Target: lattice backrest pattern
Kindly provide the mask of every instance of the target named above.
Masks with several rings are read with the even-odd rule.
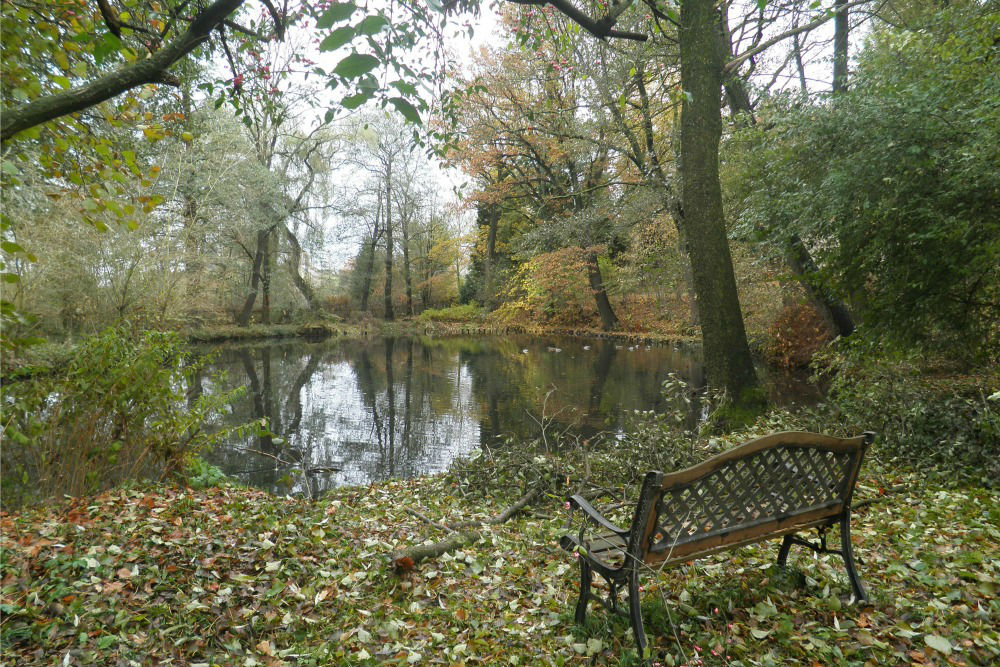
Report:
[[[674,546],[760,524],[792,514],[835,506],[845,501],[852,458],[851,452],[835,452],[819,448],[784,445],[762,450],[748,456],[728,461],[704,476],[685,485],[665,489],[656,505],[657,528],[652,537],[651,550],[662,552]]]

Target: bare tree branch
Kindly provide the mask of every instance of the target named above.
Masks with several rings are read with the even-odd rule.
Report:
[[[593,35],[602,39],[609,38],[618,38],[644,42],[648,40],[648,34],[635,32],[614,30],[613,27],[622,13],[632,5],[634,0],[624,0],[612,2],[607,15],[597,21],[577,8],[568,0],[509,0],[516,4],[542,6],[549,4]]]
[[[733,71],[746,60],[764,51],[785,39],[801,33],[810,31],[831,20],[838,14],[856,6],[867,4],[873,0],[857,0],[838,7],[833,11],[823,15],[805,24],[787,30],[767,40],[762,42],[726,63],[724,70],[728,73]]]

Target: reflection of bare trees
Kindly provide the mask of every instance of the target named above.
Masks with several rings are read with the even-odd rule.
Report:
[[[455,456],[494,442],[505,434],[524,439],[538,436],[538,427],[527,414],[538,414],[541,396],[554,384],[557,388],[547,408],[555,431],[571,427],[584,437],[619,425],[624,410],[669,407],[661,401],[660,386],[672,370],[696,387],[701,377],[700,366],[687,349],[626,347],[611,341],[565,341],[401,338],[373,340],[329,341],[325,343],[281,342],[220,352],[217,367],[229,371],[231,386],[247,385],[247,397],[233,409],[232,424],[265,419],[271,431],[217,451],[212,460],[245,483],[280,492],[319,493],[337,484],[359,484],[390,477],[402,477],[445,471]],[[206,375],[192,383],[190,397],[216,389]],[[692,416],[700,408],[692,402]]]
[[[416,463],[423,453],[423,443],[413,443],[414,344],[412,340],[406,341],[402,380],[402,403],[401,410],[396,368],[400,363],[396,339],[388,338],[370,345],[370,347],[382,347],[382,367],[375,367],[367,345],[359,352],[356,366],[358,386],[365,406],[371,417],[371,432],[374,441],[343,441],[344,446],[352,451],[371,479],[413,475],[421,473]]]
[[[238,365],[244,382],[235,382],[247,385],[247,400],[234,411],[234,421],[243,422],[252,420],[264,423],[268,426],[249,442],[234,444],[213,456],[231,474],[248,483],[277,491],[306,484],[304,491],[311,493],[318,492],[323,484],[317,479],[314,452],[317,440],[314,436],[315,428],[304,428],[302,395],[324,358],[318,349],[310,349],[304,354],[274,345],[238,349],[227,355],[234,366]],[[236,369],[228,368],[231,373]]]

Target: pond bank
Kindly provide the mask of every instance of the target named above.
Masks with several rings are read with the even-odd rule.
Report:
[[[632,344],[700,343],[700,336],[679,334],[674,335],[621,331],[608,332],[591,329],[545,327],[514,325],[505,326],[466,322],[423,322],[417,319],[390,322],[381,321],[349,322],[316,321],[303,324],[283,324],[239,326],[227,324],[178,329],[177,334],[190,343],[216,343],[291,338],[322,339],[333,337],[348,338],[366,338],[374,336],[405,336],[409,335],[450,336],[470,335],[497,336],[512,334],[561,337],[566,336],[619,341]],[[51,373],[61,368],[72,355],[75,345],[72,341],[48,341],[39,345],[21,349],[15,358],[5,352],[0,372],[0,379],[13,380]]]
[[[447,536],[407,510],[414,509],[434,523],[493,516],[517,497],[517,489],[474,489],[459,474],[336,489],[317,502],[278,498],[253,490],[228,486],[200,491],[166,486],[124,488],[70,503],[2,517],[2,651],[18,665],[203,663],[226,665],[636,665],[626,622],[593,608],[586,629],[572,623],[578,573],[574,560],[556,546],[566,520],[560,497],[548,498],[506,523],[484,527],[479,541],[397,575],[387,560],[395,549]],[[655,658],[665,665],[896,664],[995,664],[1000,658],[1000,538],[997,494],[977,488],[943,489],[916,476],[866,466],[859,484],[853,539],[874,604],[860,607],[844,603],[850,589],[837,557],[792,554],[798,582],[772,568],[777,545],[768,543],[704,559],[688,566],[645,578],[644,608]]]

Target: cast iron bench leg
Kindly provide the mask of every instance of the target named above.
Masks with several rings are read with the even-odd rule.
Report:
[[[638,650],[640,660],[642,665],[649,665],[650,661],[646,655],[647,645],[644,629],[640,603],[639,580],[639,573],[638,564],[633,564],[629,572],[629,603],[630,619]]]
[[[591,594],[592,572],[591,567],[585,556],[581,555],[578,557],[581,570],[580,595],[576,609],[575,620],[577,624],[583,624],[585,620],[586,616],[588,602]]]
[[[845,563],[856,601],[863,602],[867,602],[868,598],[857,571],[853,555],[853,549],[850,537],[850,513],[846,511],[840,521],[841,543],[841,554]]]
[[[783,568],[786,566],[788,554],[793,543],[792,540],[793,536],[791,533],[784,536],[778,555],[777,565]]]

